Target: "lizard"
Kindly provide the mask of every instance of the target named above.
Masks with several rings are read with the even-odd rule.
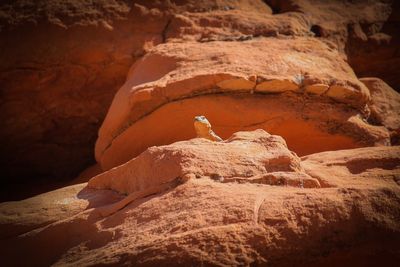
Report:
[[[223,141],[219,136],[215,134],[211,127],[211,125],[207,119],[206,117],[201,115],[202,116],[195,116],[194,121],[194,127],[198,138],[204,138],[213,141],[219,141],[217,142]]]

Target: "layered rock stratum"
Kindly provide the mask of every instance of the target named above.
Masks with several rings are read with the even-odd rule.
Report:
[[[1,166],[3,183],[1,200],[19,200],[0,203],[0,247],[4,266],[90,266],[95,265],[172,266],[395,266],[400,259],[400,160],[399,29],[399,6],[397,1],[241,0],[185,1],[103,1],[61,0],[41,1],[17,0],[0,2],[0,113]],[[198,138],[193,127],[193,117],[205,115],[222,142]]]

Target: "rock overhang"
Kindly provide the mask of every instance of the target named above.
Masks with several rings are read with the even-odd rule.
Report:
[[[346,113],[349,117],[340,119],[346,123],[349,118],[356,115],[367,116],[365,109],[369,99],[369,91],[357,78],[343,57],[328,43],[308,37],[288,38],[284,37],[268,38],[262,37],[240,42],[225,42],[219,41],[203,43],[193,42],[184,43],[174,42],[159,45],[132,66],[125,84],[119,91],[115,97],[100,131],[95,150],[96,160],[101,163],[106,170],[118,163],[105,164],[104,156],[115,144],[122,151],[132,149],[135,153],[128,153],[129,157],[136,156],[149,146],[166,144],[192,137],[191,133],[172,139],[171,126],[159,127],[164,122],[143,129],[145,131],[167,131],[166,136],[150,142],[136,140],[128,142],[118,142],[118,138],[126,141],[127,133],[133,125],[157,113],[160,109],[196,98],[230,95],[234,98],[252,98],[252,95],[264,95],[259,99],[267,99],[265,96],[283,99],[297,97],[298,102],[310,97],[318,103],[337,102],[337,113]],[[379,137],[367,144],[386,143],[382,139],[388,138],[385,129],[377,129]],[[179,120],[179,107],[175,107],[176,114],[169,114],[161,120]],[[343,148],[358,147],[357,141],[344,140],[348,145],[339,146],[338,149]],[[193,102],[193,116],[206,112],[207,108],[197,109],[197,104]],[[232,127],[231,132],[223,134],[225,138],[235,131],[244,129],[240,127]],[[126,156],[124,160],[116,161],[120,164],[130,159]],[[319,148],[311,152],[321,152],[324,148]],[[247,107],[243,109],[234,112],[246,112]],[[208,114],[215,120],[215,114]],[[308,120],[299,118],[296,122]],[[321,127],[317,124],[311,128]],[[209,113],[213,110],[210,104]],[[256,123],[251,120],[248,124]],[[336,109],[333,105],[329,109]],[[363,124],[362,128],[369,128]],[[281,104],[288,105],[287,101]],[[289,103],[287,110],[291,108]],[[115,150],[111,155],[115,156]]]

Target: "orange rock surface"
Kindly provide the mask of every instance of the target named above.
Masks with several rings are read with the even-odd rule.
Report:
[[[116,95],[99,133],[99,137],[96,144],[96,158],[105,170],[114,167],[136,156],[146,148],[152,145],[160,145],[195,137],[189,121],[197,114],[204,114],[211,119],[216,130],[225,138],[236,131],[251,128],[262,128],[272,133],[282,135],[293,150],[302,155],[326,150],[363,146],[359,144],[362,138],[364,145],[387,144],[390,137],[386,129],[368,125],[362,122],[355,123],[353,117],[367,118],[364,108],[370,97],[368,89],[356,78],[351,69],[338,53],[322,42],[311,38],[284,39],[278,38],[260,38],[253,40],[240,42],[174,43],[159,45],[132,67],[126,82]],[[305,135],[314,138],[327,140],[314,145],[303,145]],[[325,91],[317,94],[311,88],[317,86],[326,86]],[[321,109],[329,109],[328,114],[320,114]],[[332,128],[346,129],[341,134]],[[313,103],[314,108],[308,110],[307,103]],[[293,136],[293,127],[301,131]]]
[[[110,265],[216,265],[328,265],[349,264],[354,265],[395,264],[399,256],[397,246],[400,240],[400,147],[374,147],[318,153],[299,158],[288,150],[282,138],[259,130],[251,132],[238,132],[222,143],[199,138],[162,147],[153,147],[129,162],[93,178],[87,183],[65,188],[22,201],[0,204],[1,248],[5,265],[91,265],[99,263]],[[133,194],[170,182],[178,178],[184,178],[181,185],[171,185],[168,189],[119,205],[123,197],[114,192]]]
[[[0,192],[0,234],[1,266],[342,266],[397,266],[400,259],[400,120],[399,69],[399,5],[397,1],[247,0],[90,1],[76,0],[17,0],[0,2],[0,166],[3,182]],[[218,142],[196,137],[192,119],[201,115],[208,119],[215,134],[224,139]]]
[[[371,94],[370,106],[371,112],[371,119],[377,124],[383,125],[390,130],[393,130],[399,132],[400,128],[400,95],[383,81],[377,78],[361,78],[360,81],[364,83],[368,88]]]

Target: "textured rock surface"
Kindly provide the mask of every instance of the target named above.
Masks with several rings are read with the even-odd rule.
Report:
[[[240,42],[174,43],[159,45],[133,66],[125,84],[116,95],[100,131],[96,146],[96,158],[105,170],[114,167],[134,157],[151,145],[161,145],[194,137],[194,133],[189,122],[195,115],[202,114],[211,119],[216,131],[226,138],[236,131],[248,129],[248,124],[283,136],[293,150],[302,155],[310,153],[333,149],[332,142],[336,145],[336,149],[378,144],[389,144],[389,135],[386,129],[368,125],[361,120],[356,126],[352,117],[368,118],[364,108],[369,99],[369,91],[355,76],[351,69],[341,57],[338,52],[319,40],[308,38],[285,39],[279,38],[260,38],[253,40]],[[304,140],[302,135],[290,136],[293,124],[304,125],[304,134],[312,138],[324,137],[326,141],[310,146],[302,147]],[[325,92],[319,93],[320,97],[312,97],[316,86],[326,86]],[[329,109],[329,114],[320,114],[321,109]],[[347,140],[341,144],[334,140],[338,138]],[[312,103],[313,108],[306,108],[307,103]],[[291,103],[280,108],[285,101]]]
[[[371,0],[359,1],[327,1],[319,0],[313,1],[293,0],[289,1],[269,0],[267,2],[276,13],[285,14],[294,12],[308,21],[310,29],[316,37],[334,42],[340,50],[344,50],[348,58],[350,64],[358,75],[362,77],[369,76],[375,76],[383,79],[399,92],[400,89],[399,72],[397,67],[400,59],[397,51],[400,44],[399,30],[400,28],[400,3],[397,1],[375,1]]]
[[[36,196],[19,201],[0,203],[0,246],[2,266],[90,266],[94,265],[137,266],[397,266],[400,259],[400,148],[400,139],[399,52],[399,1],[345,0],[330,1],[318,0],[168,0],[164,1],[128,0],[93,1],[73,0],[15,0],[0,2],[0,167],[2,174],[0,201]],[[194,138],[193,117],[204,114],[224,141],[218,142]]]
[[[197,1],[97,1],[61,0],[41,1],[15,0],[0,3],[0,87],[1,91],[0,108],[1,167],[9,182],[19,183],[23,180],[54,179],[64,177],[72,177],[94,161],[92,150],[98,129],[117,89],[123,82],[130,65],[158,44],[166,42],[196,42],[204,44],[216,41],[241,42],[262,36],[270,38],[289,38],[288,44],[295,38],[313,37],[314,43],[325,42],[333,51],[338,50],[340,57],[345,58],[347,52],[351,64],[359,74],[384,77],[396,90],[398,74],[396,48],[398,37],[397,3],[393,7],[389,1],[257,1],[239,0]],[[293,75],[289,75],[288,79],[281,82],[268,82],[258,87],[262,90],[297,90],[301,75],[293,82]],[[224,81],[219,85],[221,89],[244,89],[253,87],[253,81],[248,81],[244,71],[237,81]],[[324,82],[321,86],[317,80],[303,86],[305,91],[317,94],[325,94],[328,88]],[[301,46],[298,54],[304,53],[308,61],[301,67],[310,66],[310,60],[317,59],[311,56],[313,50],[318,49],[318,59],[322,43],[305,50]],[[332,90],[331,97],[354,95],[351,86],[344,91],[340,87]],[[280,63],[283,59],[275,63],[271,62],[271,69],[277,63],[274,73],[287,73]],[[170,68],[168,63],[166,67],[159,66],[162,74]],[[279,51],[270,51],[269,55],[278,56]],[[372,47],[365,44],[380,39]],[[370,61],[372,54],[374,62],[365,63],[364,58]],[[228,57],[222,57],[222,61],[230,62]],[[144,76],[154,75],[142,70]],[[297,69],[295,74],[305,74]],[[355,39],[360,39],[361,44],[355,43]],[[326,74],[315,78],[324,79]],[[292,49],[297,49],[295,40]],[[350,71],[346,75],[354,76]],[[150,78],[156,80],[160,76]]]
[[[364,83],[368,88],[371,94],[370,106],[371,112],[370,120],[375,124],[384,126],[388,129],[392,131],[392,143],[398,144],[399,140],[400,132],[400,95],[389,86],[385,82],[380,79],[376,78],[361,78],[360,81]]]
[[[3,261],[6,265],[92,265],[97,263],[119,265],[127,264],[154,265],[247,265],[251,264],[289,266],[294,264],[311,266],[347,264],[365,266],[380,264],[393,265],[399,260],[398,245],[400,241],[400,147],[375,147],[319,153],[300,158],[288,151],[282,138],[259,131],[237,133],[228,141],[222,143],[199,139],[175,143],[168,146],[151,148],[135,159],[119,167],[94,178],[89,183],[89,187],[104,188],[99,190],[89,188],[81,184],[51,192],[23,201],[0,204],[0,248],[4,252]],[[161,193],[137,200],[112,215],[103,217],[102,210],[124,197],[105,188],[111,188],[120,192],[129,193],[157,184],[161,184],[178,175],[192,176],[186,182]],[[250,173],[255,174],[286,175],[291,174],[292,178],[307,177],[312,181],[320,181],[322,188],[301,188],[298,184],[268,183],[271,179],[251,181]]]
[[[152,147],[129,162],[93,178],[89,182],[88,187],[102,189],[111,189],[123,193],[131,193],[135,191],[143,190],[156,185],[169,182],[179,178],[185,180],[191,178],[207,176],[222,182],[233,182],[237,181],[271,184],[285,184],[308,187],[320,187],[318,180],[313,179],[302,172],[298,156],[287,149],[285,141],[281,137],[272,135],[262,130],[258,130],[251,132],[238,132],[224,142],[215,142],[202,138],[179,142],[168,146]],[[295,179],[290,180],[291,176]]]
[[[143,53],[143,49],[162,42],[162,32],[167,22],[162,13],[146,14],[147,10],[118,1],[87,2],[83,1],[18,1],[8,3],[3,1],[1,5],[0,77],[1,91],[0,119],[2,123],[0,137],[2,141],[1,158],[1,168],[5,170],[5,177],[17,183],[24,179],[72,177],[93,161],[92,150],[98,128],[117,89],[123,82],[128,69],[137,56]],[[137,28],[146,28],[146,34]]]
[[[96,139],[98,129],[117,89],[122,85],[131,64],[146,53],[151,47],[166,41],[166,33],[175,14],[182,14],[188,12],[202,12],[222,10],[226,5],[248,13],[271,13],[270,8],[261,1],[188,1],[183,3],[171,1],[89,1],[69,0],[33,1],[19,0],[17,1],[1,1],[0,6],[0,86],[1,93],[0,106],[0,137],[2,148],[0,154],[0,165],[8,182],[20,184],[21,180],[71,178],[94,162],[93,145]]]
[[[356,27],[357,35],[354,30],[351,30],[346,49],[347,51],[349,62],[357,74],[361,77],[372,76],[381,78],[398,92],[400,92],[400,78],[399,71],[397,67],[400,63],[400,56],[397,49],[400,45],[400,2],[393,1],[390,16],[385,20],[377,20],[374,24],[371,21],[361,22]]]

